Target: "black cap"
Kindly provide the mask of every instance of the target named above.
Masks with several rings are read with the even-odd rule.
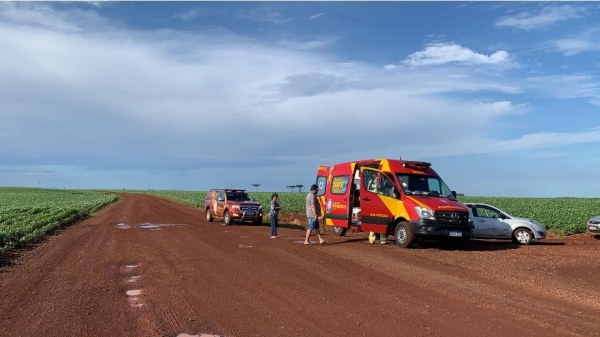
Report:
[[[314,185],[311,185],[310,189],[311,191],[316,190],[318,190],[319,189],[317,184],[312,184]]]

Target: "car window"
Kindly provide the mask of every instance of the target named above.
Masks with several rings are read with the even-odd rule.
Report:
[[[480,206],[476,208],[476,212],[478,217],[493,218],[500,218],[500,213],[497,211],[493,209],[486,207]]]
[[[487,208],[479,206],[480,207],[476,207],[476,213],[478,217],[488,218],[492,218],[493,216],[489,211]]]

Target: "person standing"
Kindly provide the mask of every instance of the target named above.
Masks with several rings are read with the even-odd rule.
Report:
[[[306,235],[304,243],[306,245],[310,244],[309,238],[310,240],[311,233],[314,229],[319,241],[321,245],[329,242],[323,239],[318,231],[319,227],[318,219],[321,215],[321,209],[319,201],[317,199],[316,194],[318,190],[318,186],[314,183],[310,188],[309,192],[306,196],[306,209],[308,224]]]
[[[278,219],[278,215],[281,208],[278,201],[278,195],[277,193],[273,193],[271,198],[270,207],[270,214],[271,226],[271,238],[280,238],[277,234]]]

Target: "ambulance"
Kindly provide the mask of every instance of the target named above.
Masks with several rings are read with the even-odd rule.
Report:
[[[331,226],[335,235],[344,236],[348,230],[394,235],[397,246],[405,248],[411,247],[418,239],[432,239],[447,242],[463,242],[471,238],[474,227],[473,220],[468,208],[456,199],[456,193],[450,189],[433,169],[430,163],[418,161],[408,161],[400,159],[369,159],[336,164],[332,166],[322,166],[318,167],[316,183],[319,188],[317,195],[323,211],[324,225]]]

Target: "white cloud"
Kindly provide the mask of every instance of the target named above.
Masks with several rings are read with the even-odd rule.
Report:
[[[206,34],[164,30],[141,31],[104,22],[96,13],[59,12],[46,5],[39,6],[0,6],[0,16],[13,18],[0,22],[0,131],[9,140],[0,142],[0,156],[5,164],[56,165],[106,171],[186,170],[202,166],[204,176],[214,167],[269,167],[275,172],[299,172],[298,159],[307,167],[332,161],[401,153],[406,157],[418,158],[466,153],[496,152],[510,149],[551,147],[581,141],[593,141],[600,131],[548,135],[539,143],[533,135],[497,140],[489,135],[497,133],[497,122],[528,110],[519,95],[522,91],[521,82],[468,67],[463,64],[495,64],[508,62],[508,56],[498,52],[488,55],[479,54],[461,46],[450,45],[450,57],[434,47],[413,60],[426,64],[446,64],[442,67],[405,67],[398,64],[393,72],[374,65],[332,56],[317,48],[302,48],[289,44],[260,41],[227,33]],[[492,92],[512,97],[489,101],[474,101],[456,98],[448,93],[479,93]],[[307,145],[306,136],[311,132],[315,135],[329,134],[325,147],[319,142]],[[233,171],[221,170],[218,179],[232,178]],[[531,79],[526,85],[536,88],[543,79]],[[84,17],[98,16],[99,20],[87,25]],[[400,146],[395,141],[400,131],[403,140]],[[78,29],[64,29],[64,25],[72,25]]]
[[[198,8],[194,8],[186,12],[178,14],[177,17],[181,19],[182,20],[190,20],[198,16],[201,12]]]
[[[384,69],[388,70],[392,70],[398,68],[398,66],[393,64],[387,64],[389,65],[385,65],[384,68]]]
[[[546,159],[562,157],[569,155],[565,152],[553,151],[539,151],[531,154],[530,157],[536,159]]]
[[[339,41],[339,37],[325,36],[315,37],[311,39],[306,39],[300,40],[287,38],[278,40],[276,43],[280,46],[295,49],[306,50],[326,47]]]
[[[294,20],[291,18],[286,18],[280,13],[269,8],[265,6],[249,10],[238,10],[237,17],[241,19],[245,19],[254,21],[265,22],[281,25],[289,22]]]
[[[475,113],[485,113],[491,116],[500,116],[505,115],[520,114],[528,112],[527,104],[514,104],[510,101],[496,101],[498,102],[486,103],[478,103],[474,104],[471,108]]]
[[[525,86],[532,90],[540,92],[551,97],[562,99],[567,99],[582,98],[587,99],[591,104],[595,104],[600,97],[600,80],[594,76],[586,74],[573,74],[571,75],[556,75],[529,77]]]
[[[509,54],[505,51],[501,50],[488,55],[477,53],[468,48],[452,43],[437,43],[429,45],[422,50],[411,54],[402,63],[411,66],[443,65],[450,63],[457,63],[467,65],[494,64],[494,65],[503,64],[510,64]]]
[[[553,47],[566,56],[571,56],[590,51],[600,51],[600,28],[591,28],[565,38],[553,41]]]
[[[313,15],[312,14],[309,18],[309,20],[313,20],[318,18],[324,15],[324,13],[320,12],[322,13],[317,13]]]
[[[600,50],[600,45],[593,42],[584,40],[569,39],[555,40],[555,44],[559,51],[560,51],[566,56],[571,56],[582,53],[582,52]]]
[[[513,16],[506,16],[498,19],[494,26],[499,27],[510,27],[523,30],[530,30],[542,28],[550,26],[558,22],[581,18],[586,13],[586,9],[579,6],[565,5],[558,6],[554,5],[543,7],[540,11],[534,12],[525,11]]]

